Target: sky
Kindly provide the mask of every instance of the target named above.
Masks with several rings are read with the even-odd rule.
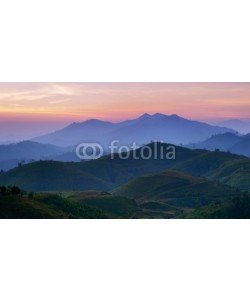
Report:
[[[137,117],[145,113],[153,114],[158,112],[168,114],[177,114],[185,118],[213,122],[221,121],[227,119],[250,119],[250,83],[0,83],[0,139],[10,140],[18,137],[23,138],[30,137],[58,129],[72,122],[78,122],[94,118],[116,122]]]

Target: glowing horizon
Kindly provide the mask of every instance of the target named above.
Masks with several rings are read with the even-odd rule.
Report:
[[[250,117],[250,83],[0,83],[0,120],[6,122],[19,120],[25,122],[62,122],[83,121],[91,118],[95,118],[112,121],[120,121],[125,119],[134,118],[144,113],[154,114],[158,112],[170,115],[177,114],[190,119],[206,120],[225,119],[246,119]]]

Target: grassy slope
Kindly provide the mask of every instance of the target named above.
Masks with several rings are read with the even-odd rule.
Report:
[[[197,176],[202,176],[212,180],[218,180],[224,184],[226,184],[245,190],[250,190],[250,159],[242,156],[233,155],[229,153],[221,152],[213,151],[215,152],[207,152],[197,156],[184,162],[178,163],[172,168],[179,171],[184,172]]]
[[[244,194],[246,195],[239,196],[224,202],[220,203],[212,203],[206,206],[200,207],[195,210],[185,214],[179,216],[180,218],[195,219],[250,219],[250,198],[249,194]]]
[[[164,203],[149,202],[144,204],[139,204],[133,199],[117,195],[114,195],[106,192],[94,191],[85,191],[71,194],[69,197],[70,200],[78,203],[82,203],[95,208],[100,209],[105,212],[109,218],[126,218],[141,219],[145,218],[162,219],[166,219],[173,218],[184,212],[177,208]]]
[[[135,199],[138,203],[142,203],[154,201],[166,203],[176,207],[194,207],[198,205],[202,205],[218,200],[225,200],[229,197],[234,196],[239,193],[234,189],[216,182],[210,181],[203,178],[196,177],[178,172],[174,171],[168,171],[158,174],[148,175],[137,178],[120,187],[114,191],[114,194]]]
[[[100,189],[107,190],[113,187],[112,183],[105,181],[91,174],[85,172],[82,167],[83,163],[66,163],[51,161],[39,161],[13,169],[6,173],[0,176],[0,180],[2,185],[9,185],[14,184],[20,186],[22,189],[30,191],[44,191],[53,190],[57,191],[62,190],[69,190]]]
[[[135,201],[121,196],[115,196],[108,193],[95,191],[88,191],[76,193],[70,196],[69,199],[74,202],[87,205],[101,210],[105,212],[109,217],[128,218],[132,218],[139,209],[139,208]]]

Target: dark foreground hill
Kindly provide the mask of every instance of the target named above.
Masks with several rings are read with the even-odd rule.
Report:
[[[175,159],[161,158],[161,153],[168,153],[169,144],[153,143],[151,144],[126,154],[127,159],[122,159],[118,154],[113,157],[109,155],[96,160],[79,163],[69,163],[49,161],[41,161],[18,167],[0,175],[0,185],[17,185],[26,190],[31,191],[70,191],[99,190],[110,191],[131,180],[139,176],[171,170],[177,170],[194,176],[205,177],[211,180],[216,180],[228,185],[245,190],[250,190],[250,159],[245,157],[217,151],[211,152],[204,150],[192,150],[182,147],[175,147]]]
[[[150,200],[134,199],[99,191],[90,191],[70,193],[63,193],[59,195],[55,193],[26,194],[16,187],[6,188],[0,186],[0,219],[45,219],[49,218],[56,219],[92,219],[121,218],[125,219],[132,218],[151,218],[158,219],[181,218],[250,218],[250,201],[249,196],[240,194],[232,199],[233,193],[229,193],[228,187],[225,187],[225,193],[219,197],[218,192],[223,192],[223,186],[215,187],[213,191],[204,190],[201,196],[195,189],[196,197],[189,193],[186,195],[180,194],[185,190],[186,182],[178,183],[180,191],[170,190],[162,185],[161,188],[165,188],[165,194],[168,193],[168,199],[159,197]],[[204,206],[196,206],[201,203],[208,204]],[[199,184],[196,181],[194,185]]]
[[[4,187],[0,187],[0,219],[83,219],[103,219],[110,218],[114,219],[121,218],[125,219],[132,218],[170,218],[182,212],[174,208],[169,209],[166,204],[163,211],[156,211],[152,209],[141,207],[133,200],[128,198],[113,195],[106,192],[94,191],[90,191],[71,193],[63,193],[63,195],[59,195],[55,193],[29,194],[22,192],[19,188],[15,187],[8,188]],[[18,192],[11,193],[12,189],[18,190]],[[6,190],[3,194],[2,190]]]

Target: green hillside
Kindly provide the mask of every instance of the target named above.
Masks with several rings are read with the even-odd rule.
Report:
[[[235,155],[228,153],[218,151],[206,152],[193,158],[186,160],[186,161],[177,163],[172,169],[198,176],[202,176],[212,180],[217,180],[224,184],[227,184],[240,189],[246,190],[250,190],[250,159],[242,156]]]
[[[51,193],[27,194],[16,187],[7,188],[2,186],[0,189],[0,219],[104,219],[108,218],[113,219],[122,218],[124,219],[135,218],[140,214],[148,214],[150,210],[139,207],[134,200],[119,196],[112,195],[106,192],[94,191],[63,193],[62,196],[56,193]],[[158,214],[154,215],[152,210],[151,216],[155,218]],[[12,193],[12,189],[16,190]]]
[[[83,167],[83,163],[66,163],[51,161],[40,161],[18,167],[0,175],[0,184],[5,185],[18,185],[23,189],[29,191],[39,191],[84,190],[94,189],[107,190],[111,189],[114,185],[110,182],[107,182],[89,173],[86,173]]]
[[[75,193],[67,199],[69,199],[74,202],[90,206],[98,209],[103,211],[111,218],[115,217],[122,218],[130,218],[134,216],[140,209],[134,200],[124,197],[120,196],[112,195],[106,192],[92,191],[87,191],[85,192],[81,192]]]
[[[139,177],[118,188],[114,191],[114,195],[125,196],[136,200],[140,204],[155,201],[155,202],[166,203],[175,207],[190,208],[216,201],[222,201],[238,194],[238,191],[228,186],[220,184],[220,183],[178,172],[174,171],[167,171],[159,174],[148,175]]]
[[[197,209],[183,215],[180,215],[180,218],[195,219],[250,219],[250,194],[243,194],[245,195],[238,196],[234,198],[224,202],[216,203],[212,203],[209,205],[198,208]]]

